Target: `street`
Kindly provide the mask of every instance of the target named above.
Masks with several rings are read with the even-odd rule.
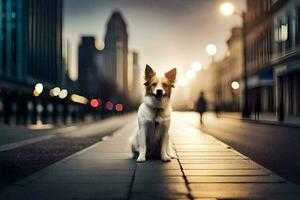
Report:
[[[268,155],[272,156],[272,147],[277,141],[273,139],[271,144],[259,150],[264,140],[254,142],[253,138],[246,140],[250,133],[254,131],[261,135],[271,135],[273,130],[275,134],[268,138],[274,138],[280,135],[280,127],[259,125],[231,119],[217,119],[211,114],[207,114],[204,119],[205,124],[201,132],[198,128],[198,117],[196,113],[188,112],[174,112],[170,134],[176,150],[178,158],[169,163],[164,163],[159,160],[147,160],[146,163],[137,164],[136,160],[132,159],[128,143],[128,137],[136,127],[136,114],[113,118],[81,126],[77,129],[56,137],[6,151],[0,152],[2,189],[0,191],[0,199],[104,199],[196,199],[200,198],[223,199],[299,199],[300,189],[299,185],[292,183],[279,173],[283,166],[291,165],[290,169],[295,169],[298,165],[298,160],[284,164],[279,162],[287,161],[288,156],[283,155],[292,151],[275,150],[282,155],[273,158],[264,156]],[[221,141],[207,134],[204,129],[218,136]],[[266,164],[278,162],[280,167],[266,165]],[[288,145],[296,145],[296,138],[294,143]],[[278,168],[279,172],[275,171],[274,167]],[[298,173],[293,170],[294,176]],[[255,160],[265,158],[263,161]],[[280,139],[285,140],[283,135]],[[241,137],[235,136],[239,133]],[[265,128],[268,132],[263,132]],[[261,138],[269,139],[265,136]]]
[[[286,127],[271,125],[266,125],[255,123],[256,122],[250,123],[236,119],[226,118],[216,118],[213,113],[207,113],[204,118],[204,125],[199,128],[215,137],[239,151],[259,163],[285,178],[296,183],[300,184],[300,158],[298,154],[300,151],[300,147],[299,143],[300,139],[300,128]],[[196,127],[199,127],[199,120],[196,113],[184,113],[177,117]]]

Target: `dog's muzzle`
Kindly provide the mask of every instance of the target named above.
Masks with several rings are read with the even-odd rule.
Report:
[[[153,95],[157,101],[162,101],[162,100],[165,95],[164,93],[163,95],[163,90],[160,90],[160,89],[156,91],[156,94],[153,94]]]

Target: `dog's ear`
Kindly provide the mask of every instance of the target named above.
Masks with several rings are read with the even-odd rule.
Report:
[[[151,78],[156,75],[156,71],[155,73],[154,70],[148,65],[146,65],[145,72],[145,76],[144,77],[145,81],[144,85],[147,85]]]
[[[173,84],[175,83],[177,71],[176,68],[174,68],[169,71],[165,73],[165,77],[169,80],[173,87],[175,86]]]

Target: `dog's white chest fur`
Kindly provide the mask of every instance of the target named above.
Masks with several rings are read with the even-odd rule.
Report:
[[[158,150],[154,148],[157,148],[161,151],[160,156],[163,161],[170,161],[170,159],[176,156],[169,141],[169,136],[168,131],[169,131],[172,109],[168,99],[166,97],[166,106],[163,108],[155,108],[150,105],[146,101],[140,105],[138,112],[138,131],[131,136],[130,141],[132,147],[132,151],[139,153],[138,161],[141,162],[145,161],[146,157],[146,152],[154,152]]]

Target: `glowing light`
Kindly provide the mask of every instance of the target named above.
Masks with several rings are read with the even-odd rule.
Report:
[[[49,93],[50,93],[50,96],[58,96],[59,95],[61,91],[59,87],[54,87],[56,88],[51,89]]]
[[[233,14],[234,12],[234,8],[233,4],[229,2],[226,2],[222,4],[221,3],[220,10],[223,15],[229,16]]]
[[[196,73],[194,71],[190,70],[188,70],[186,74],[189,80],[190,79],[191,80],[195,78],[196,77]]]
[[[91,107],[96,108],[99,106],[99,103],[97,99],[91,99],[90,102]]]
[[[71,96],[71,100],[76,103],[85,104],[89,103],[88,102],[88,99],[83,96],[78,95],[76,94],[72,94]]]
[[[210,56],[214,56],[217,52],[217,47],[213,44],[208,44],[206,47],[206,51]]]
[[[183,76],[179,76],[178,81],[178,82],[181,87],[185,87],[188,83],[188,80]]]
[[[191,66],[192,70],[196,72],[200,71],[202,67],[201,63],[199,62],[193,62]]]
[[[113,109],[113,105],[112,102],[108,101],[107,103],[106,101],[105,107],[106,109],[111,111]]]
[[[66,89],[62,89],[59,94],[60,95],[58,95],[60,99],[63,99],[67,97],[68,95],[68,91]]]
[[[101,50],[103,50],[105,46],[104,42],[101,40],[97,40],[95,43],[95,48],[100,51]]]
[[[35,86],[35,91],[39,94],[41,94],[43,90],[43,84],[41,83],[37,83]]]
[[[123,104],[119,104],[121,103],[115,105],[115,110],[119,112],[123,111]]]
[[[240,84],[236,81],[233,81],[231,84],[232,89],[236,90],[240,88]]]
[[[34,88],[33,93],[33,95],[36,97],[40,96],[39,95],[39,94]]]

